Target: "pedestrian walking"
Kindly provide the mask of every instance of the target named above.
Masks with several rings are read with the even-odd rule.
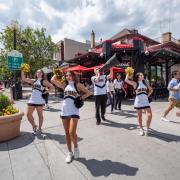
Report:
[[[61,117],[65,132],[66,138],[67,147],[69,152],[68,153],[66,159],[65,158],[66,163],[70,163],[73,159],[73,156],[75,159],[79,158],[79,154],[80,154],[78,145],[77,132],[76,134],[78,122],[79,118],[80,120],[79,110],[80,106],[77,104],[81,104],[84,99],[91,95],[90,91],[85,88],[83,84],[79,83],[79,81],[77,77],[73,71],[68,71],[67,73],[66,71],[65,81],[61,82],[58,79],[57,75],[54,75],[50,81],[58,87],[64,90],[64,99],[62,105],[60,117]],[[72,152],[72,142],[74,145],[74,152]],[[81,93],[83,94],[81,97]],[[78,102],[80,103],[75,103]]]
[[[172,79],[169,83],[168,85],[169,95],[169,99],[168,97],[169,104],[167,108],[165,110],[161,118],[161,120],[168,122],[169,121],[171,121],[166,118],[166,117],[173,108],[176,107],[179,109],[180,109],[180,72],[178,71],[174,71],[172,74]]]
[[[44,78],[44,72],[40,69],[36,71],[35,75],[35,79],[26,78],[24,73],[25,72],[21,71],[21,75],[22,81],[32,85],[32,91],[31,96],[28,102],[27,112],[27,116],[28,120],[32,126],[33,130],[33,134],[36,135],[37,133],[41,134],[42,133],[43,117],[43,106],[45,105],[45,101],[42,95],[48,93],[53,90],[53,85],[46,80]],[[33,113],[36,109],[39,119],[39,126],[37,127],[34,120]],[[46,92],[42,91],[46,88],[49,90],[44,91]]]
[[[108,79],[110,80],[107,80],[106,86],[107,84],[107,89],[108,103],[106,107],[110,105],[111,105],[111,112],[113,112],[114,107],[115,93],[114,84],[112,79]]]
[[[114,80],[115,94],[115,107],[116,111],[117,109],[121,111],[121,105],[123,97],[123,94],[127,94],[124,88],[124,82],[121,78],[121,75],[119,74],[117,74],[117,79]]]
[[[101,73],[100,73],[98,68],[97,68],[94,70],[95,76],[91,77],[91,80],[94,86],[94,95],[95,99],[96,119],[96,125],[100,125],[101,122],[101,117],[102,119],[103,120],[105,120],[105,115],[107,99],[107,87],[106,83],[108,79],[113,78],[113,72],[112,68],[109,75],[105,75]],[[100,107],[101,109],[101,116],[100,115]]]
[[[135,81],[131,80],[129,80],[129,76],[127,73],[125,80],[129,85],[132,85],[135,90],[136,95],[134,105],[135,110],[136,108],[138,121],[139,127],[139,135],[143,136],[145,134],[142,125],[142,110],[144,109],[146,113],[146,119],[147,117],[146,125],[147,127],[146,132],[146,136],[150,135],[149,134],[149,130],[152,118],[152,113],[150,105],[148,98],[151,94],[152,94],[153,90],[148,84],[146,84],[143,73],[137,73],[135,76]]]

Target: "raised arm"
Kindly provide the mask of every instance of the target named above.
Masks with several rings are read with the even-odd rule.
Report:
[[[57,86],[58,87],[62,89],[66,88],[65,87],[65,82],[61,83],[62,82],[58,81],[56,75],[55,75],[51,78],[51,82]]]
[[[33,80],[29,78],[26,78],[24,73],[25,72],[21,71],[21,77],[22,81],[30,84],[33,84]]]
[[[99,82],[100,76],[100,74],[99,69],[94,70],[96,71],[96,75],[97,76],[93,77],[92,81],[95,81],[92,83],[96,82]]]
[[[110,69],[110,73],[111,74],[107,75],[107,79],[113,79],[113,68]]]
[[[84,84],[78,83],[77,86],[78,90],[83,93],[82,99],[84,100],[85,99],[91,95],[93,94],[83,85]]]
[[[136,89],[137,83],[135,81],[129,80],[129,77],[127,73],[125,80],[126,83],[132,86],[133,86],[134,89]]]

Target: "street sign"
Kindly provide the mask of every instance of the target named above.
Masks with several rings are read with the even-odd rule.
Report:
[[[22,53],[19,52],[15,50],[14,50],[10,52],[9,52],[7,57],[8,65],[9,70],[19,70],[21,67],[22,62],[23,64],[23,57]]]

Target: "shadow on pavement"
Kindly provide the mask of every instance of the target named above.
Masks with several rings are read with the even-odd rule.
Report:
[[[128,112],[129,113],[123,112],[112,112],[111,114],[120,116],[124,116],[128,118],[135,117],[137,117],[137,115],[132,114]],[[134,112],[133,111],[133,113],[134,113]]]
[[[45,111],[56,112],[60,112],[62,110],[58,109],[57,109],[50,107],[47,109],[42,109]]]
[[[55,134],[43,132],[43,135],[47,135],[45,136],[50,137],[48,138],[56,141],[60,143],[61,144],[66,144],[66,142],[65,135]],[[83,138],[78,137],[78,142],[83,140]]]
[[[126,124],[119,123],[112,121],[106,119],[106,121],[103,121],[101,124],[106,126],[118,128],[123,128],[128,130],[132,130],[137,129],[138,126],[135,124],[130,124],[126,123]]]
[[[153,129],[149,129],[152,131],[150,131],[150,135],[148,136],[154,137],[158,139],[162,140],[166,142],[174,142],[172,141],[179,142],[180,140],[180,136],[175,135],[167,133],[157,131]]]
[[[125,164],[118,162],[114,162],[110,160],[104,160],[100,161],[95,159],[90,159],[88,160],[84,158],[80,158],[76,161],[80,162],[85,165],[88,170],[89,170],[92,175],[92,176],[97,177],[102,176],[107,177],[112,174],[124,175],[129,176],[135,176],[138,170],[138,168],[129,166]]]
[[[5,151],[17,149],[24,147],[32,143],[34,140],[35,139],[33,135],[31,134],[33,133],[27,132],[21,132],[21,135],[17,137],[16,138],[5,142],[7,145],[7,147],[5,148],[1,148],[0,146],[0,151]]]

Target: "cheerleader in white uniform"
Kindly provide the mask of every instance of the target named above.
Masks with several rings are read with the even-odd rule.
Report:
[[[66,159],[65,158],[66,163],[70,163],[72,161],[73,157],[76,159],[79,157],[79,151],[76,132],[78,121],[80,118],[79,113],[79,109],[75,106],[74,102],[76,97],[77,97],[81,94],[78,93],[82,92],[83,94],[83,96],[81,96],[82,101],[83,100],[92,94],[91,93],[91,92],[85,88],[83,84],[79,83],[79,82],[74,72],[72,71],[68,71],[66,74],[66,80],[63,82],[58,81],[56,75],[53,76],[51,80],[51,82],[57,86],[58,87],[64,90],[64,99],[62,105],[61,112],[60,116],[62,120],[65,132],[66,138],[67,147],[69,152],[68,153]],[[72,148],[71,144],[73,143],[74,145],[74,152],[72,152]]]
[[[126,77],[125,81],[130,85],[132,85],[135,90],[136,94],[134,105],[135,110],[136,109],[138,117],[138,121],[140,129],[139,133],[142,137],[144,135],[144,131],[142,125],[142,110],[144,109],[146,113],[147,122],[146,125],[147,125],[146,136],[148,136],[150,126],[152,118],[152,112],[150,106],[148,97],[152,94],[153,91],[151,87],[145,82],[143,73],[137,73],[135,77],[135,81],[129,80],[129,78],[127,74]]]
[[[40,133],[41,133],[41,130],[43,122],[43,107],[45,103],[45,101],[43,97],[42,96],[43,93],[47,93],[53,90],[53,85],[46,80],[44,78],[44,72],[40,69],[36,71],[35,79],[26,78],[23,71],[22,70],[21,75],[22,81],[23,81],[27,83],[32,85],[33,86],[31,96],[28,102],[27,115],[27,117],[32,126],[34,133],[35,136],[37,132]],[[36,125],[34,120],[33,113],[35,109],[36,109],[39,119],[39,126],[37,129],[37,125]],[[49,89],[44,92],[42,91],[46,88],[47,89]]]

